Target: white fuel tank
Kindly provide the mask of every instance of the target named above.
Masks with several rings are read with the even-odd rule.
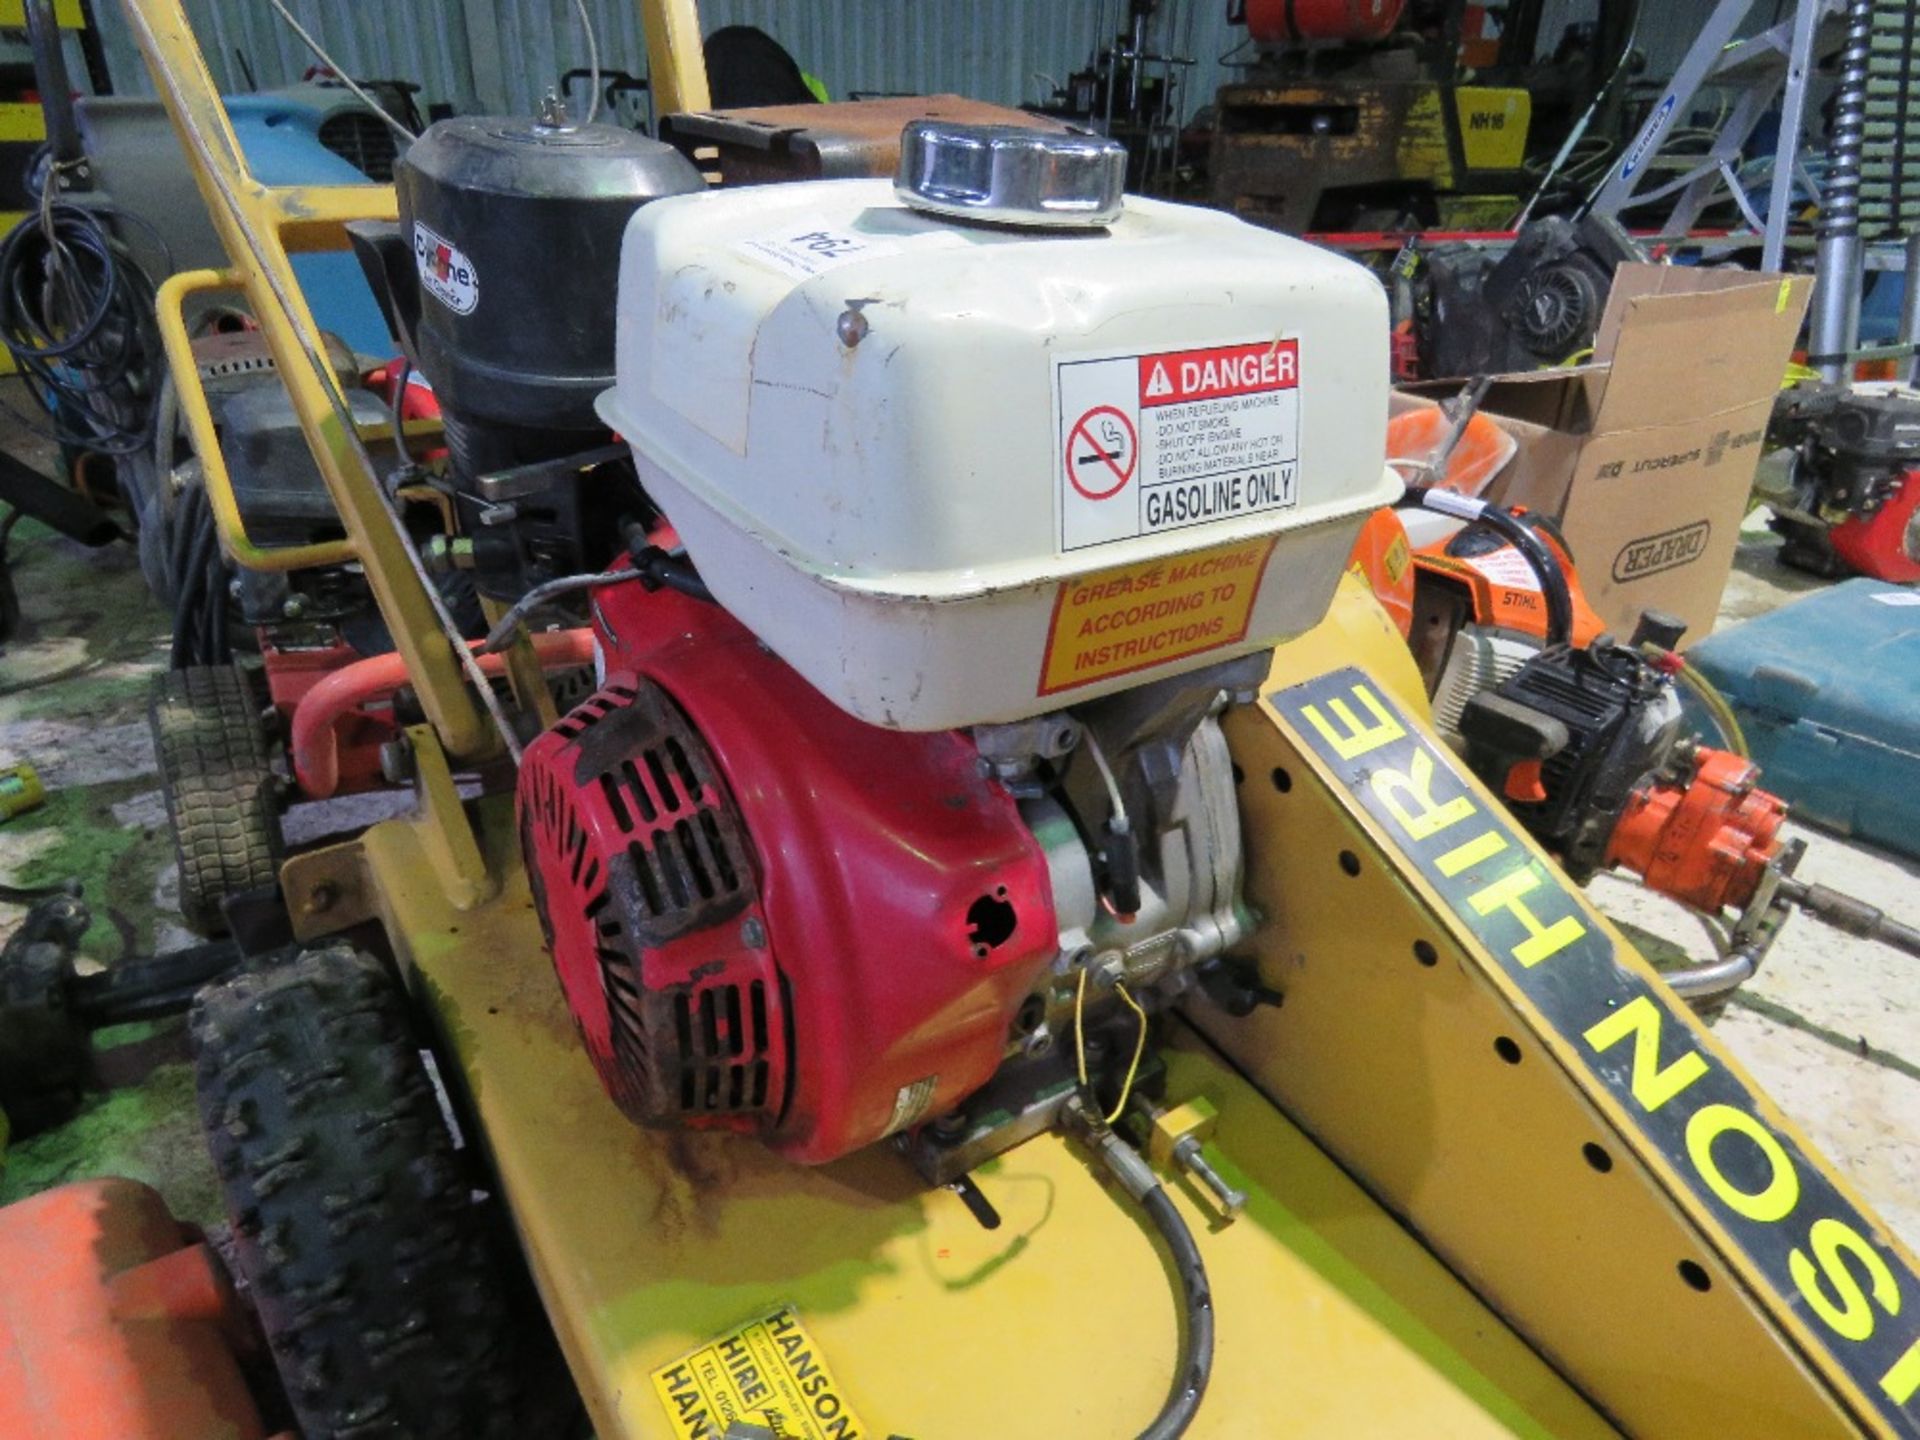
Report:
[[[639,210],[626,232],[618,298],[617,384],[599,400],[600,415],[632,444],[642,481],[670,517],[715,596],[827,697],[871,724],[917,730],[1013,720],[1277,644],[1323,617],[1362,517],[1401,491],[1383,465],[1388,388],[1388,312],[1380,285],[1357,264],[1209,210],[1132,197],[1108,227],[1052,230],[952,220],[907,207],[885,180],[776,184],[660,200]]]

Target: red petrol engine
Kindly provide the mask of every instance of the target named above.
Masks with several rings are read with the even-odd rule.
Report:
[[[1014,1013],[1060,947],[1046,857],[1005,789],[987,780],[971,738],[959,732],[906,733],[869,727],[831,704],[720,607],[630,580],[594,591],[595,632],[606,658],[603,687],[527,749],[517,794],[520,830],[537,905],[574,1018],[609,1094],[640,1124],[751,1131],[799,1162],[822,1163],[939,1113],[984,1083],[1004,1057]]]

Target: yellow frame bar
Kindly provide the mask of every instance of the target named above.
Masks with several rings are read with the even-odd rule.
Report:
[[[194,449],[201,462],[203,483],[223,545],[235,562],[254,571],[284,571],[341,564],[358,557],[352,544],[345,540],[263,549],[250,540],[236,499],[205,390],[198,373],[185,320],[184,304],[187,296],[212,291],[235,291],[244,288],[240,277],[233,271],[198,270],[177,273],[160,285],[157,296],[158,327],[175,384],[179,407]]]
[[[268,569],[358,558],[428,720],[449,755],[460,761],[478,761],[497,751],[500,737],[488,723],[392,515],[365,446],[325,359],[326,347],[292,269],[289,252],[347,248],[344,225],[351,220],[396,220],[398,206],[391,185],[269,187],[251,175],[180,0],[124,0],[129,24],[184,150],[232,269],[185,277],[166,292],[160,320],[170,364],[188,422],[210,475],[221,474],[208,491],[235,559],[247,565],[269,555]],[[204,443],[212,430],[183,326],[174,313],[184,293],[231,283],[249,302],[347,535],[344,544],[300,548],[307,554],[263,551],[247,542],[217,448]]]
[[[711,103],[697,0],[638,0],[649,57],[649,74],[656,110],[659,114],[710,109]]]

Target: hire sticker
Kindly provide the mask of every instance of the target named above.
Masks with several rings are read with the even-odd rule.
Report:
[[[651,1374],[654,1388],[674,1426],[672,1433],[681,1440],[718,1440],[739,1422],[756,1425],[781,1440],[859,1440],[868,1434],[791,1305],[781,1307],[701,1346]]]

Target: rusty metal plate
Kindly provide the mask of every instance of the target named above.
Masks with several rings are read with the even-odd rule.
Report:
[[[913,119],[933,119],[972,124],[1007,124],[1064,134],[1073,128],[1057,120],[954,95],[896,97],[815,105],[803,104],[683,113],[662,119],[661,137],[685,150],[717,146],[722,183],[732,185],[815,179],[891,177],[897,169],[901,129]]]

